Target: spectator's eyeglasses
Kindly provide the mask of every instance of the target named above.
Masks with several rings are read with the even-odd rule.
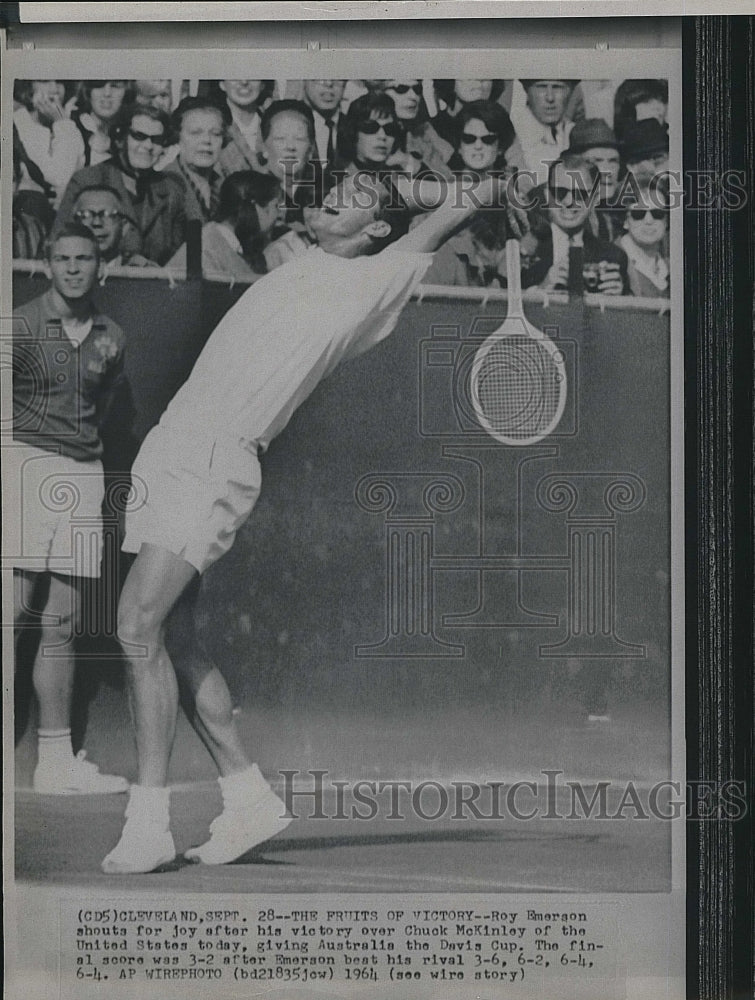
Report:
[[[392,122],[386,123],[380,123],[375,120],[368,120],[358,124],[358,131],[363,134],[370,135],[377,135],[381,130],[387,136],[391,138],[395,138],[399,135],[401,130],[397,123]]]
[[[555,202],[560,204],[570,198],[577,205],[586,206],[589,202],[590,196],[589,192],[578,188],[558,187],[549,187],[549,190]]]
[[[388,87],[388,89],[393,90],[396,94],[403,95],[407,94],[410,90],[419,96],[423,93],[423,85],[420,83],[412,85],[401,84]]]
[[[129,128],[128,131],[129,136],[136,142],[143,143],[149,141],[151,144],[162,147],[167,144],[167,139],[163,133],[156,135],[149,134]]]
[[[461,136],[461,142],[464,144],[471,145],[480,140],[485,146],[493,146],[498,140],[498,135],[493,133],[487,133],[483,135],[476,135],[471,133],[463,132]]]
[[[643,221],[649,213],[654,221],[660,221],[664,219],[666,215],[665,210],[660,208],[650,209],[644,209],[643,208],[630,210],[629,214],[632,220],[637,221]]]
[[[106,219],[114,219],[120,217],[121,213],[117,210],[79,210],[74,213],[74,217],[79,221],[85,223],[89,223],[93,221],[103,221]]]

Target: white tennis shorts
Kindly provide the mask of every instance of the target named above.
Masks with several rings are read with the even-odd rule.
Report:
[[[127,552],[138,552],[144,543],[159,546],[179,556],[202,573],[231,548],[238,530],[251,513],[261,490],[261,475],[256,443],[237,437],[218,438],[194,433],[179,433],[161,424],[151,430],[139,451],[132,470],[132,495],[126,515],[126,533],[122,548]]]
[[[100,576],[103,538],[102,507],[104,495],[103,467],[99,460],[84,462],[17,442],[10,442],[2,448],[3,467],[4,533],[3,559],[4,565],[35,572],[52,572],[68,576],[96,578]]]

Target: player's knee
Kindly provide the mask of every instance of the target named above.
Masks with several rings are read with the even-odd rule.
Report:
[[[137,600],[131,600],[124,596],[119,603],[118,614],[118,637],[120,642],[125,645],[149,645],[153,643],[159,638],[163,624],[161,617],[149,606]]]

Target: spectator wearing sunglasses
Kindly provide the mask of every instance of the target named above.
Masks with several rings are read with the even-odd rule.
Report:
[[[406,158],[401,167],[419,178],[431,173],[450,179],[453,175],[448,166],[448,161],[453,153],[453,146],[439,135],[430,122],[423,96],[423,85],[420,79],[388,79],[385,83],[385,92],[394,102],[397,120],[402,130],[399,148]]]
[[[138,254],[129,255],[124,248],[124,234],[128,226],[121,197],[117,190],[104,185],[95,185],[81,190],[74,205],[73,218],[76,223],[87,227],[93,235],[98,245],[101,269],[106,270],[115,266],[148,266],[152,263],[143,256]]]
[[[130,95],[127,80],[85,80],[81,82],[75,110],[72,116],[84,141],[84,166],[95,165],[110,158],[111,152],[111,141],[110,130],[124,103],[128,103]]]
[[[492,172],[501,172],[508,164],[507,153],[515,139],[515,132],[509,116],[502,106],[487,100],[467,103],[456,117],[455,151],[447,164],[455,174],[470,174],[481,180]]]
[[[437,253],[426,277],[427,283],[481,287],[506,287],[504,250],[506,233],[499,212],[479,212],[468,226],[452,236]],[[464,176],[480,181],[493,174],[501,174],[507,166],[507,151],[514,141],[515,133],[508,114],[503,107],[488,100],[465,103],[457,115],[455,125],[456,149],[448,164],[456,176]]]
[[[628,279],[632,295],[647,297],[669,297],[669,265],[665,252],[668,227],[668,203],[661,187],[642,186],[637,192],[633,203],[627,211],[624,226],[625,232],[616,243],[626,253],[628,260]]]
[[[42,178],[41,184],[23,165],[18,189],[40,192],[46,197],[51,194],[53,207],[57,208],[66,186],[74,172],[84,165],[85,153],[83,140],[72,117],[72,98],[65,80],[24,80],[15,82],[14,97],[19,106],[14,111],[13,120],[19,139],[29,160],[33,162]]]
[[[342,145],[347,175],[359,171],[379,171],[390,168],[392,159],[402,132],[397,120],[394,102],[386,93],[372,92],[363,95],[352,102],[347,113],[343,118],[342,135]]]
[[[492,102],[506,110],[504,106],[504,94],[506,81],[500,79],[494,80],[439,80],[434,81],[436,100],[444,105],[432,120],[432,125],[441,137],[458,149],[459,114],[467,106],[481,101]],[[515,135],[507,150],[507,163],[511,166],[522,169],[526,166],[522,149],[518,139]]]
[[[122,203],[125,223],[122,244],[123,253],[130,258],[137,254],[159,265],[164,264],[185,240],[186,224],[185,200],[186,187],[177,176],[153,169],[166,144],[170,141],[170,120],[163,110],[131,104],[123,109],[112,129],[113,151],[110,160],[77,171],[66,188],[54,227],[55,232],[72,221],[75,202],[83,189],[103,185],[117,191]]]
[[[598,168],[581,156],[568,154],[551,165],[547,184],[539,186],[533,193],[532,230],[538,244],[528,256],[522,270],[522,287],[537,285],[545,290],[568,290],[573,293],[591,292],[606,295],[629,295],[627,256],[623,249],[596,236],[597,227],[591,202],[596,195],[591,193],[599,184]]]
[[[217,169],[223,178],[240,171],[250,170],[259,171],[261,167],[259,152],[261,140],[260,130],[261,114],[272,98],[275,86],[275,80],[221,80],[214,83],[210,90],[210,96],[219,104],[225,103],[230,113],[231,123],[226,133],[226,142],[218,158]]]
[[[504,81],[488,79],[463,80],[443,79],[434,79],[433,84],[436,101],[440,108],[431,120],[436,132],[449,143],[456,145],[457,117],[462,108],[467,104],[483,100],[497,101],[504,89]]]
[[[210,97],[195,96],[184,98],[179,104],[172,116],[173,131],[178,137],[177,157],[161,170],[167,176],[174,176],[185,188],[185,210],[187,220],[198,220],[203,224],[216,219],[222,178],[218,165],[231,115],[226,105],[219,105]]]

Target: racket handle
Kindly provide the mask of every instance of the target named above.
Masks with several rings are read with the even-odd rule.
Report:
[[[518,240],[513,238],[506,241],[506,260],[507,274],[508,306],[507,317],[524,317],[522,294],[520,252]]]

